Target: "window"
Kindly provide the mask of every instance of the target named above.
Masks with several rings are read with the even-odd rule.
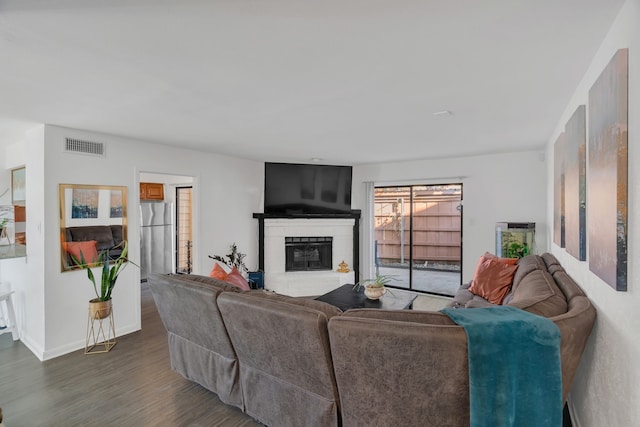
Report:
[[[374,192],[374,234],[375,244],[374,261],[377,274],[394,276],[395,280],[389,284],[394,287],[445,295],[453,295],[461,284],[462,224],[462,184],[448,184],[446,185],[417,185],[393,187],[375,187]]]
[[[193,194],[192,187],[176,187],[176,216],[177,220],[176,233],[177,233],[176,240],[177,249],[176,254],[176,268],[178,273],[185,273],[190,274],[192,270],[192,251],[193,233],[192,196]]]

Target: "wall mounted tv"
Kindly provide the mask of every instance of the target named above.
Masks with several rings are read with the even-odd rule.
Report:
[[[352,168],[348,166],[338,166],[307,164],[273,163],[265,163],[264,214],[287,215],[340,214],[351,213],[351,196]]]

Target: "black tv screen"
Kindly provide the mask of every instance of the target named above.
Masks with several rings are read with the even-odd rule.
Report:
[[[338,166],[307,164],[273,163],[265,163],[265,178],[264,213],[289,215],[304,214],[326,214],[351,213],[351,194],[352,168],[348,166]]]

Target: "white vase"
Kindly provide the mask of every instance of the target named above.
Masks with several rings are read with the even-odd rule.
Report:
[[[367,298],[373,300],[377,300],[383,296],[386,292],[386,288],[385,287],[366,285],[364,289],[364,293]]]

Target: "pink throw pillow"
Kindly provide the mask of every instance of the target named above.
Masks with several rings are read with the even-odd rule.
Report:
[[[243,290],[248,291],[251,289],[247,281],[235,267],[234,267],[230,273],[226,277],[225,281]]]
[[[228,274],[218,263],[214,263],[214,266],[212,270],[209,275],[209,276],[217,279],[222,281],[226,281]]]

